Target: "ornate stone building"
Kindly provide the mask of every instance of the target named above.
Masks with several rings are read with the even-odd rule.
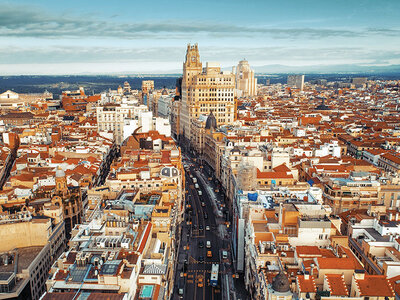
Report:
[[[230,124],[234,121],[235,111],[235,75],[230,72],[222,71],[218,63],[207,63],[203,70],[197,44],[193,45],[188,44],[186,58],[183,67],[182,92],[182,102],[180,114],[180,129],[181,137],[185,140],[191,140],[191,126],[193,118],[197,118],[201,115],[209,115],[212,110],[218,126],[223,125]]]
[[[74,226],[82,222],[82,217],[83,211],[81,195],[79,187],[69,187],[67,183],[67,179],[65,174],[63,170],[59,169],[56,172],[55,184],[55,188],[54,193],[52,199],[52,204],[56,205],[63,208],[64,216],[65,227],[65,231],[67,239],[69,239],[71,235],[71,231]]]
[[[240,61],[234,72],[236,76],[235,81],[236,79],[236,85],[237,93],[238,97],[246,97],[253,96],[257,95],[257,80],[254,76],[254,71],[250,69],[250,66],[247,60],[244,60]]]

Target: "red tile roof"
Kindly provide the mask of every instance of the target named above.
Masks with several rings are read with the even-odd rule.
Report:
[[[394,297],[395,295],[393,288],[389,281],[385,275],[365,275],[363,279],[356,279],[356,284],[361,296],[378,296],[382,297],[386,296],[390,297]]]
[[[317,290],[315,282],[314,277],[310,275],[308,275],[308,280],[307,277],[306,279],[307,275],[298,275],[297,277],[297,281],[299,288],[300,292],[305,293],[315,293]]]
[[[319,267],[319,269],[334,269],[349,270],[353,270],[355,269],[355,265],[353,260],[354,259],[345,257],[339,258],[334,258],[328,257],[330,258],[317,258],[317,263]]]
[[[146,226],[146,227],[142,235],[138,249],[138,252],[142,253],[148,240],[151,231],[152,225],[152,224],[150,221]]]
[[[348,296],[349,292],[345,283],[343,274],[326,274],[325,276],[327,281],[331,296]]]

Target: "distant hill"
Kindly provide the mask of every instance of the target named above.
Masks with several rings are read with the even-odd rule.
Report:
[[[400,65],[376,66],[371,65],[371,66],[353,64],[333,65],[326,65],[304,66],[290,66],[286,65],[272,64],[273,65],[255,66],[253,67],[256,73],[270,74],[289,73],[300,73],[305,74],[309,73],[328,74],[338,73],[345,74],[352,73],[363,74],[361,73],[370,74],[384,74],[388,73],[393,74],[400,74]]]

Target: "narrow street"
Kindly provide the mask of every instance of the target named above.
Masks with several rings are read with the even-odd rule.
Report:
[[[235,282],[233,278],[233,272],[231,260],[230,241],[230,229],[226,224],[225,215],[223,212],[223,196],[213,192],[216,188],[205,174],[200,166],[196,164],[195,160],[186,158],[184,162],[185,167],[186,187],[185,216],[182,225],[182,233],[177,266],[174,293],[172,299],[248,299],[245,293],[237,293],[234,288]],[[212,264],[219,264],[218,284],[214,288],[210,283]],[[225,251],[226,258],[222,258]]]
[[[115,158],[118,157],[119,153],[118,147],[116,143],[114,143],[106,157],[104,159],[100,167],[100,172],[94,182],[94,186],[99,186],[103,185],[107,177],[110,170],[110,167]]]
[[[16,148],[11,149],[9,155],[8,155],[3,168],[0,173],[0,189],[1,191],[3,187],[10,175],[12,168],[17,157],[17,153],[18,147],[14,147]]]

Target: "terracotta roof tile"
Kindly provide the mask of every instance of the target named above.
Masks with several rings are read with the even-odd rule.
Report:
[[[344,276],[341,274],[326,274],[325,276],[327,281],[330,292],[332,296],[348,296],[349,294],[346,284],[344,280]]]

